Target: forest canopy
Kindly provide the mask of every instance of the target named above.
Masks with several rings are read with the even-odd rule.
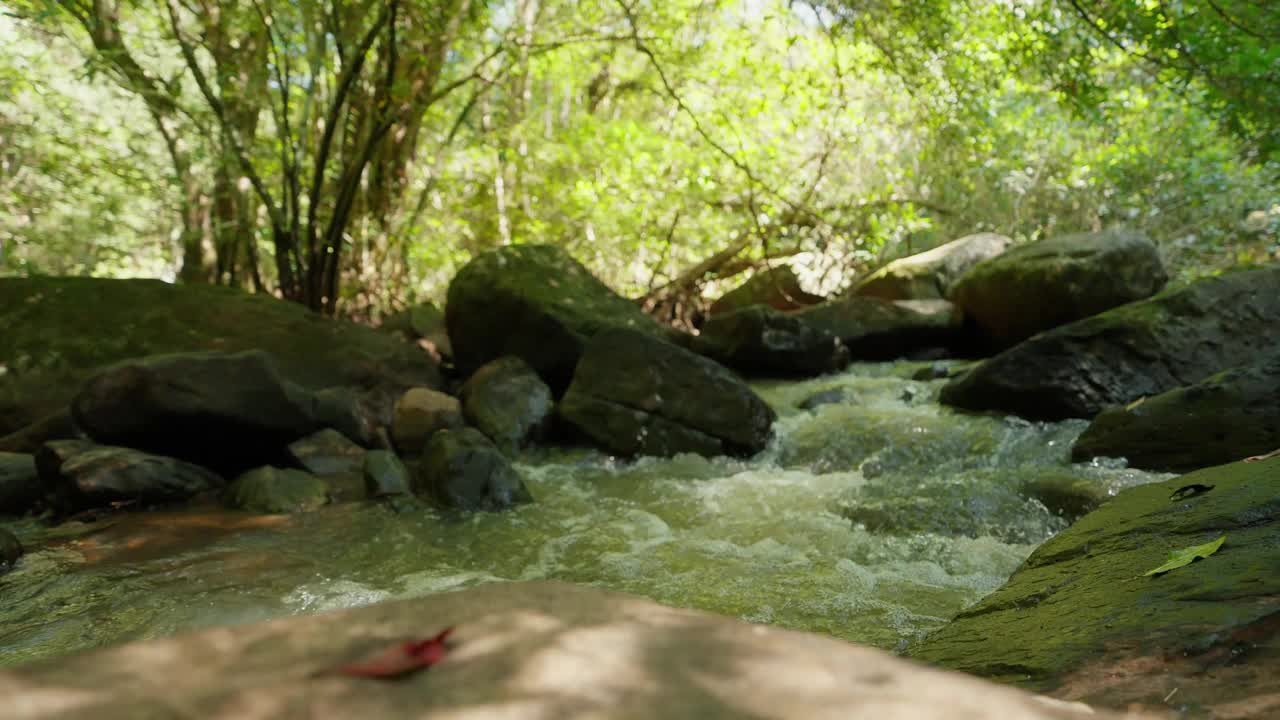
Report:
[[[679,282],[694,295],[742,280],[742,274],[784,261],[793,263],[814,292],[835,292],[886,261],[977,231],[996,231],[1022,241],[1121,224],[1147,232],[1183,278],[1280,253],[1280,5],[1232,0],[366,0],[351,3],[260,0],[6,0],[0,4],[0,273],[155,277],[235,285],[292,299],[325,312],[370,318],[421,299],[440,299],[454,271],[476,252],[509,242],[562,245],[622,293],[638,298]]]

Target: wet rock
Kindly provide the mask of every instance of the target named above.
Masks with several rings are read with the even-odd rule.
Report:
[[[325,429],[291,443],[288,447],[289,454],[302,468],[316,475],[333,475],[345,473],[360,473],[364,463],[365,449],[354,443],[344,435],[332,429]]]
[[[1079,477],[1065,472],[1042,471],[1037,476],[1025,482],[1022,488],[1022,494],[1041,503],[1052,513],[1073,521],[1093,511],[1110,499],[1111,495],[1103,484],[1093,479]]]
[[[1136,401],[1128,406],[1115,406],[1098,415],[1077,441],[1073,449],[1073,459],[1083,461],[1100,456],[1126,458],[1132,467],[1182,472],[1262,454],[1280,445],[1280,350],[1258,361],[1213,375],[1195,384]]]
[[[762,305],[756,305],[714,316],[703,325],[696,347],[702,353],[730,367],[749,374],[780,376],[813,376],[843,369],[848,363],[848,352],[832,334],[804,323],[794,317]]]
[[[154,280],[119,280],[77,277],[0,278],[0,354],[10,370],[0,378],[0,437],[66,408],[85,380],[113,363],[156,354],[214,350],[231,353],[255,348],[271,353],[284,376],[310,390],[336,386],[369,387],[380,384],[440,387],[439,371],[426,353],[386,332],[353,323],[324,318],[295,303],[220,286],[174,285]]]
[[[751,455],[765,448],[776,413],[738,377],[712,360],[636,331],[616,330],[598,334],[587,348],[559,408],[560,415],[583,434],[610,451],[626,455],[646,454],[668,456],[687,451],[704,455]]]
[[[376,498],[397,495],[412,494],[412,484],[410,471],[394,452],[383,450],[374,450],[368,452],[365,456],[362,470],[366,496],[370,498]]]
[[[1119,230],[1096,233],[1069,234],[1015,247],[996,258],[978,264],[953,284],[949,298],[958,305],[967,323],[974,325],[996,349],[1007,348],[1039,332],[1091,316],[1123,304],[1147,298],[1159,291],[1169,279],[1154,244],[1143,235]]]
[[[323,427],[332,428],[362,447],[377,447],[385,443],[384,431],[392,426],[394,406],[406,389],[393,384],[380,384],[368,388],[340,387],[326,388],[314,393],[314,413],[317,423]]]
[[[966,346],[966,339],[952,305],[944,300],[922,301],[888,301],[877,298],[853,296],[824,303],[795,313],[792,317],[809,327],[835,335],[847,349],[853,360],[887,360],[910,356],[934,348],[941,348],[950,351],[963,351]]]
[[[1280,326],[1280,266],[1211,277],[1141,302],[1133,303],[1038,335],[990,359],[943,387],[942,402],[971,410],[1000,410],[1036,419],[1091,418],[1111,405],[1120,405],[1198,382],[1210,375],[1251,361],[1274,350],[1274,335],[1265,329]]]
[[[793,310],[822,302],[825,298],[807,292],[802,288],[793,268],[788,265],[779,265],[753,274],[746,282],[725,294],[710,305],[709,313],[712,317],[742,309],[755,305],[763,305],[780,311]]]
[[[886,300],[946,300],[951,285],[977,263],[999,256],[1013,243],[1007,236],[990,233],[980,233],[963,237],[927,251],[893,261],[856,285],[853,291],[856,295],[880,298]]]
[[[31,454],[37,451],[44,443],[55,440],[74,439],[83,437],[73,420],[69,408],[64,407],[45,417],[37,420],[0,438],[0,452]]]
[[[1242,708],[1265,708],[1273,702],[1280,657],[1273,651],[1280,632],[1280,542],[1280,462],[1275,460],[1210,467],[1175,479],[1128,489],[1039,547],[1005,585],[928,637],[912,654],[918,660],[1051,693],[1058,697],[1117,707],[1139,705],[1162,710],[1176,688],[1177,707],[1195,708],[1206,717],[1266,716]],[[1170,552],[1212,541],[1225,535],[1225,544],[1212,556],[1160,575],[1145,575],[1165,562]]]
[[[0,527],[0,573],[6,572],[13,567],[24,553],[24,549],[18,538],[9,531]]]
[[[287,445],[319,429],[314,395],[281,377],[272,358],[262,351],[238,353],[198,353],[157,356],[129,362],[90,378],[71,405],[77,424],[93,439],[102,443],[132,447],[193,462],[231,474],[267,462],[280,461]]]
[[[459,392],[463,413],[468,421],[487,436],[504,452],[514,452],[530,441],[538,439],[545,433],[552,416],[554,403],[550,389],[523,359],[513,356],[504,356],[483,365],[464,383]]]
[[[248,471],[236,478],[227,489],[225,499],[228,506],[256,513],[273,514],[301,512],[317,509],[330,501],[330,487],[324,480],[304,471],[267,466]]]
[[[978,717],[1029,720],[1111,720],[1119,714],[1051,700],[961,675],[924,668],[884,652],[827,637],[752,624],[722,615],[665,607],[638,597],[563,582],[505,582],[330,613],[308,614],[131,643],[0,672],[0,692],[17,714],[11,720],[51,720],[68,717],[68,698],[75,698],[74,715],[104,720],[163,717],[199,698],[201,708],[223,708],[240,720],[376,718],[394,720],[446,717],[489,718],[699,718],[705,720],[756,718],[879,720],[970,720]],[[456,625],[445,661],[410,679],[389,684],[332,673],[332,669],[359,659],[395,640],[420,637]]]
[[[159,456],[128,448],[96,445],[81,441],[53,441],[45,445],[36,455],[37,466],[43,484],[51,490],[58,508],[65,512],[107,507],[115,503],[132,503],[142,506],[180,502],[207,491],[222,488],[225,484],[221,476],[205,468],[173,458]]]
[[[536,245],[516,245],[498,248],[478,255],[459,272],[449,287],[445,316],[459,372],[465,377],[487,362],[505,355],[515,355],[526,361],[558,395],[568,386],[577,363],[588,341],[603,329],[627,327],[661,338],[668,332],[630,301],[617,295],[559,247]]]
[[[473,428],[441,431],[432,436],[417,467],[415,475],[415,489],[441,507],[462,510],[502,510],[533,499],[523,482],[506,458],[483,433]]]
[[[391,436],[395,446],[399,451],[408,455],[419,455],[433,434],[441,430],[465,426],[461,405],[457,398],[429,388],[413,388],[405,392],[395,405]]]
[[[395,313],[385,318],[379,328],[397,333],[410,340],[425,341],[431,352],[435,353],[440,359],[451,359],[453,354],[452,346],[447,333],[444,313],[432,303],[428,302],[415,305]]]
[[[0,452],[0,514],[22,514],[31,509],[40,500],[43,493],[43,486],[37,472],[34,458],[31,454],[8,453]]]

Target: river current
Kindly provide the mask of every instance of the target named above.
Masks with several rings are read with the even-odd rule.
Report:
[[[161,636],[188,629],[329,610],[510,580],[557,579],[637,594],[671,605],[695,608],[901,651],[1004,582],[1034,548],[1069,522],[1028,493],[1027,484],[1048,478],[1113,494],[1125,487],[1170,477],[1125,468],[1122,461],[1070,464],[1069,449],[1085,422],[1033,423],[1015,418],[954,412],[935,402],[942,382],[910,379],[925,363],[858,364],[842,374],[804,381],[754,384],[780,416],[770,448],[750,460],[686,456],[625,461],[587,450],[530,450],[516,463],[537,502],[505,513],[447,517],[429,510],[398,514],[379,504],[344,504],[294,516],[254,516],[215,510],[110,517],[96,524],[44,528],[31,519],[10,526],[30,550],[14,571],[0,578],[0,665],[10,666],[128,640]],[[825,404],[805,403],[819,393]]]

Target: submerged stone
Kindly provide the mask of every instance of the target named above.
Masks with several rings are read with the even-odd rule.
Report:
[[[433,436],[417,466],[414,483],[416,490],[443,508],[463,510],[502,510],[533,499],[522,479],[504,455],[484,434],[473,428],[464,428],[455,430],[443,430]]]
[[[412,493],[411,475],[407,467],[394,452],[383,450],[372,450],[365,455],[363,466],[363,475],[367,497],[374,498],[395,495],[407,495]]]
[[[330,487],[324,480],[304,471],[266,466],[248,471],[234,480],[228,488],[225,497],[228,506],[252,512],[270,514],[301,512],[317,509],[330,502]]]

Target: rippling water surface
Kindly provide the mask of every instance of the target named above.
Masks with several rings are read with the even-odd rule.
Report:
[[[1028,495],[1025,485],[1047,477],[1092,484],[1109,492],[1166,477],[1109,464],[1070,465],[1069,448],[1085,422],[1031,423],[1012,418],[960,414],[936,405],[940,383],[909,380],[918,363],[859,365],[843,374],[808,381],[755,386],[781,415],[772,447],[751,461],[684,456],[626,462],[584,450],[531,451],[517,464],[538,502],[507,513],[448,518],[429,511],[398,515],[381,506],[351,503],[304,515],[262,517],[218,511],[135,515],[89,527],[40,528],[33,520],[12,526],[31,551],[13,572],[0,578],[0,665],[11,665],[132,639],[161,636],[185,629],[362,605],[389,598],[412,597],[495,581],[553,578],[639,594],[670,605],[692,607],[900,650],[1003,582],[1035,546],[1067,524]],[[798,407],[819,393],[832,402],[806,410]]]

